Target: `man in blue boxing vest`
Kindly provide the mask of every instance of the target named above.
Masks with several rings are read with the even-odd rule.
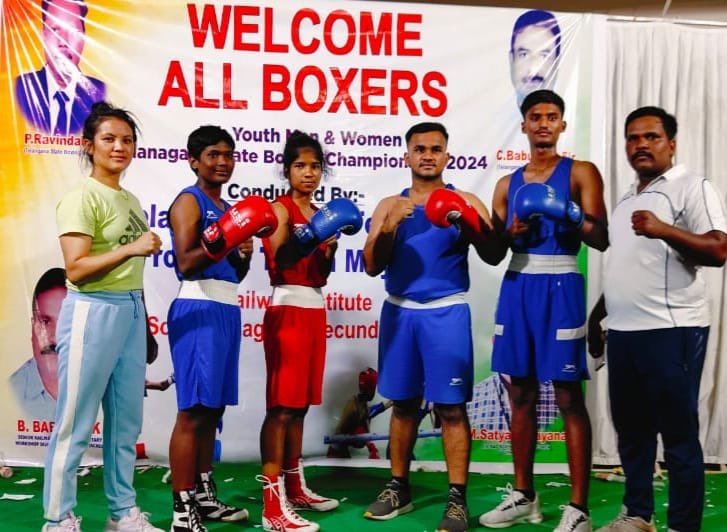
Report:
[[[539,90],[529,94],[522,103],[522,130],[529,139],[531,159],[528,164],[498,181],[493,197],[493,224],[499,237],[500,250],[495,258],[498,263],[512,250],[511,260],[503,280],[497,309],[492,362],[492,369],[510,376],[508,388],[511,409],[512,447],[515,475],[514,488],[498,506],[480,517],[480,524],[498,529],[522,522],[538,523],[543,520],[533,482],[533,469],[537,430],[536,404],[540,382],[551,380],[555,389],[556,401],[564,420],[572,491],[570,504],[566,506],[557,532],[591,532],[591,522],[588,510],[588,479],[591,462],[591,431],[581,381],[588,378],[585,353],[585,297],[583,276],[578,272],[576,257],[582,243],[602,251],[608,246],[607,218],[603,198],[603,183],[597,168],[589,162],[559,157],[556,146],[559,136],[565,129],[563,100],[551,90]]]
[[[434,402],[434,409],[442,424],[442,437],[450,484],[447,507],[437,530],[451,532],[467,531],[466,486],[471,444],[470,427],[464,403],[471,399],[473,378],[473,356],[470,309],[463,297],[469,286],[467,254],[471,243],[482,259],[495,252],[488,210],[474,194],[457,190],[443,182],[442,172],[448,160],[447,145],[448,133],[440,123],[415,124],[405,135],[407,147],[405,159],[411,170],[411,186],[403,190],[401,194],[384,198],[375,209],[364,251],[365,270],[371,277],[386,272],[386,290],[389,294],[382,308],[379,344],[379,393],[394,402],[390,424],[390,450],[392,478],[378,497],[367,509],[364,516],[376,520],[388,520],[413,509],[408,479],[409,468],[419,423],[422,398]]]

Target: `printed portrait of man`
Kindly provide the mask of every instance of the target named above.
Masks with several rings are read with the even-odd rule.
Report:
[[[511,36],[509,57],[511,78],[516,94],[518,108],[529,93],[541,89],[553,89],[556,81],[561,51],[561,29],[554,15],[548,11],[538,10],[530,10],[519,16],[514,24]]]
[[[79,66],[85,43],[85,20],[88,10],[85,0],[43,0],[41,4],[42,18],[41,36],[46,64],[38,71],[21,74],[15,81],[15,95],[18,108],[27,122],[41,132],[60,135],[79,134],[93,103],[104,99],[106,90],[103,81],[84,75],[80,70]]]
[[[55,419],[55,413],[58,389],[58,355],[56,351],[56,325],[62,302],[66,295],[65,272],[62,268],[52,268],[45,272],[38,281],[33,292],[31,324],[31,343],[33,354],[10,378],[11,387],[20,407],[28,419],[51,420]]]

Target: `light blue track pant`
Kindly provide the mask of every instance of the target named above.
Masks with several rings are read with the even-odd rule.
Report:
[[[44,508],[46,521],[56,522],[65,518],[76,505],[77,483],[76,470],[88,445],[101,403],[104,412],[103,433],[104,486],[111,517],[118,520],[136,505],[133,478],[136,455],[135,447],[142,424],[146,354],[145,315],[140,291],[79,293],[69,290],[61,310],[57,327],[59,392],[54,429],[49,444],[45,465],[44,488]]]

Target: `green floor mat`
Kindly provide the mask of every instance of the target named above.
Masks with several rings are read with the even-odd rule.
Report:
[[[412,472],[411,480],[415,511],[388,521],[369,521],[362,517],[365,507],[373,501],[389,477],[389,470],[369,468],[361,469],[336,467],[308,466],[305,473],[309,484],[319,493],[341,499],[341,507],[329,513],[301,512],[304,516],[319,523],[322,531],[433,532],[444,510],[447,486],[447,475],[442,472]],[[42,468],[16,468],[14,476],[8,479],[0,478],[0,491],[4,494],[0,502],[2,531],[39,531],[42,525]],[[233,524],[211,523],[207,525],[210,531],[260,530],[261,486],[254,478],[259,472],[258,464],[221,464],[216,467],[215,474],[220,498],[232,504],[246,507],[252,516],[250,522]],[[152,523],[165,530],[169,529],[172,511],[170,485],[161,482],[167,468],[154,467],[144,471],[138,468],[135,480],[139,504],[144,511],[150,512]],[[88,475],[78,477],[78,505],[75,512],[83,518],[82,525],[84,532],[102,531],[107,517],[102,468],[92,468]],[[570,490],[569,479],[563,475],[537,475],[536,484],[545,520],[540,525],[519,525],[512,530],[553,530],[557,525],[561,515],[560,505],[568,503]],[[503,494],[502,489],[512,476],[474,473],[469,476],[468,499],[471,529],[480,528],[477,516],[497,505]],[[590,505],[594,528],[601,526],[618,515],[624,484],[593,479],[591,483]],[[727,475],[708,475],[703,531],[719,531],[727,529]],[[658,485],[655,489],[657,528],[665,530],[667,487]],[[8,499],[9,494],[30,494],[34,498],[19,501]],[[30,479],[37,479],[32,484],[16,484]]]

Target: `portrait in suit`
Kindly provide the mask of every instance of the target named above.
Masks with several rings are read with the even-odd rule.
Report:
[[[50,134],[66,135],[79,133],[93,103],[105,99],[105,84],[99,80],[85,75],[78,69],[85,42],[85,19],[88,9],[85,0],[43,0],[41,4],[42,18],[41,38],[45,57],[45,65],[38,71],[21,74],[15,81],[15,95],[18,108],[27,122],[38,130]]]
[[[510,64],[511,80],[516,93],[518,108],[529,93],[541,89],[553,90],[557,75],[561,50],[561,30],[557,20],[553,14],[547,11],[539,10],[529,10],[518,17],[514,24],[511,36],[510,49]]]

